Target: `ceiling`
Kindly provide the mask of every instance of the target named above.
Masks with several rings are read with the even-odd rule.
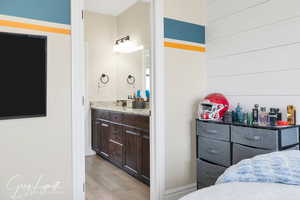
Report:
[[[85,0],[85,9],[89,11],[98,12],[98,13],[112,15],[116,16],[120,14],[127,9],[136,3],[136,2],[141,1],[146,2],[150,2],[150,0]]]

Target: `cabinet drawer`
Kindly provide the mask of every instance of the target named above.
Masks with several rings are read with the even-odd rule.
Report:
[[[278,147],[278,131],[276,130],[271,130],[254,128],[240,127],[236,126],[232,126],[231,131],[231,138],[232,142],[241,144],[249,146],[261,148],[265,149],[276,150]]]
[[[110,140],[109,144],[109,148],[110,160],[119,166],[123,166],[123,145],[116,142],[112,140]]]
[[[95,119],[99,119],[110,120],[110,112],[105,110],[99,110],[93,109],[92,112],[92,114]]]
[[[198,153],[199,157],[211,162],[219,164],[223,166],[230,166],[231,164],[231,159],[230,144],[231,143],[217,140],[215,140],[203,137],[198,137]]]
[[[197,135],[209,138],[228,141],[230,140],[230,127],[229,125],[225,125],[212,123],[197,121]]]
[[[215,184],[215,183],[219,176],[223,174],[223,173],[226,169],[227,168],[223,167],[206,162],[201,160],[197,160],[197,175],[198,189],[209,186]]]
[[[123,114],[118,112],[112,112],[111,111],[110,116],[112,122],[121,123],[123,122]]]
[[[149,129],[150,122],[149,120],[149,116],[135,115],[129,114],[125,114],[124,117],[124,124],[131,126],[132,126],[143,129]]]
[[[122,126],[115,125],[111,125],[111,132],[110,139],[121,144],[123,144],[123,131]]]
[[[272,150],[266,150],[254,148],[241,145],[237,144],[233,144],[233,160],[233,164],[235,164],[242,160],[251,158],[257,155],[266,154],[272,152]]]

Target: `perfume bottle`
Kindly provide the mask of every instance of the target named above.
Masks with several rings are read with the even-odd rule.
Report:
[[[267,126],[268,124],[268,113],[266,111],[266,107],[261,107],[259,115],[259,125],[262,126]]]
[[[289,125],[295,125],[296,123],[296,110],[294,106],[292,105],[288,105],[287,108],[287,120]]]

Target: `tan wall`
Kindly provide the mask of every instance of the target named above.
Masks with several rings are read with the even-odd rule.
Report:
[[[21,29],[0,27],[0,31],[43,35],[47,35],[48,37],[47,90],[47,117],[27,119],[0,120],[0,131],[1,135],[0,146],[0,156],[1,160],[0,169],[0,200],[10,200],[19,185],[35,185],[41,177],[38,187],[47,184],[51,185],[57,182],[61,182],[61,187],[58,194],[45,193],[41,196],[35,193],[27,196],[22,196],[24,200],[71,200],[72,196],[72,173],[71,118],[71,39],[70,35],[66,35]],[[70,28],[70,26],[60,25],[38,21],[20,18],[3,16],[1,14],[0,18],[4,19],[62,28]],[[25,195],[27,191],[19,190],[18,195]],[[13,181],[7,186],[9,179]]]
[[[197,52],[183,50],[170,48],[165,48],[165,88],[166,95],[165,97],[166,103],[166,186],[167,190],[183,187],[196,183],[196,168],[195,123],[197,108],[200,99],[204,93],[205,85],[205,71],[204,64],[205,54]],[[205,23],[204,8],[203,0],[192,0],[188,1],[176,0],[165,0],[165,17],[198,24],[202,25]]]
[[[113,45],[117,37],[117,26],[116,22],[117,18],[113,16],[100,14],[86,11],[84,20],[85,36],[86,47],[87,47],[86,53],[87,75],[87,87],[89,100],[92,101],[102,100],[103,101],[112,101],[116,100],[117,96],[116,90],[117,86],[116,67],[117,61],[117,57],[113,50]],[[100,89],[98,86],[99,79],[102,73],[109,74],[110,82],[106,85],[101,84]]]

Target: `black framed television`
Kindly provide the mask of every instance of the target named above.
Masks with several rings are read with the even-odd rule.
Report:
[[[0,120],[7,119],[27,118],[36,117],[45,117],[47,114],[47,36],[41,36],[0,32]]]

